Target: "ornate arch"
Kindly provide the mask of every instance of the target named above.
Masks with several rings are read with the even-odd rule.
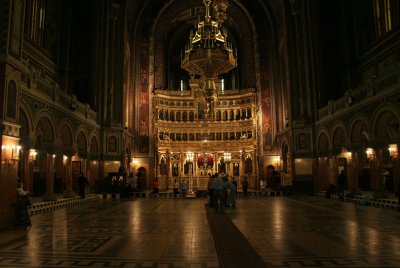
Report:
[[[30,137],[29,136],[34,132],[34,125],[33,118],[32,114],[28,108],[28,107],[24,101],[25,100],[20,100],[19,107],[19,123],[21,126],[20,131],[20,135],[21,139],[25,139]]]
[[[332,128],[331,139],[331,148],[332,148],[337,151],[339,149],[340,152],[341,147],[347,144],[347,133],[346,128],[343,123],[338,123]]]
[[[90,145],[89,150],[91,154],[98,154],[99,152],[99,144],[98,140],[96,136],[92,136],[90,139]]]
[[[38,114],[36,118],[34,134],[36,138],[35,148],[40,151],[53,152],[55,149],[56,128],[54,123],[55,121],[51,114],[45,111],[43,111]]]
[[[365,147],[365,145],[369,142],[370,138],[370,130],[368,127],[368,120],[365,116],[361,115],[356,115],[352,120],[350,124],[349,131],[349,140],[351,145],[361,147]]]
[[[329,134],[327,130],[325,129],[318,133],[317,144],[317,149],[319,153],[325,153],[329,152],[330,147],[330,143]]]
[[[79,156],[84,157],[86,157],[88,152],[88,134],[86,130],[83,126],[81,126],[77,129],[75,139],[76,144],[76,148]]]
[[[372,132],[375,139],[387,139],[386,142],[394,142],[392,143],[398,142],[400,135],[400,115],[398,110],[394,107],[390,105],[384,105],[377,109],[374,115],[372,122]]]

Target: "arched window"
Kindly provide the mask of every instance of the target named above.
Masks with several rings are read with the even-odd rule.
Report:
[[[228,119],[228,115],[227,111],[224,111],[223,114],[223,121],[227,121]]]
[[[216,119],[217,121],[221,121],[221,111],[217,111],[216,115]]]

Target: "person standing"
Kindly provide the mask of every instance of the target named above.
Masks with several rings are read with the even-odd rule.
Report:
[[[157,179],[155,179],[153,183],[153,193],[155,196],[156,197],[158,196],[159,192],[159,183]]]
[[[214,190],[214,204],[216,213],[218,213],[218,212],[222,214],[224,211],[225,204],[224,201],[224,183],[222,179],[222,177],[218,176],[214,178],[211,188],[212,187]]]
[[[186,179],[183,179],[182,184],[182,193],[183,197],[186,197],[187,189],[187,183]]]
[[[224,183],[224,186],[226,190],[226,194],[227,196],[226,201],[226,205],[229,206],[236,207],[236,188],[232,182],[228,180],[227,179]]]
[[[29,212],[29,207],[31,204],[29,196],[29,191],[24,191],[23,187],[23,183],[18,179],[17,188],[17,205],[16,209],[17,223],[18,226],[22,226],[28,228],[32,227],[31,226],[31,222]]]
[[[232,179],[231,183],[235,186],[236,192],[235,193],[237,197],[237,180],[236,182],[235,177],[232,177]]]
[[[398,205],[397,210],[400,211],[400,184],[399,182],[397,191],[398,199]]]
[[[213,175],[209,174],[208,189],[209,206],[212,208],[213,206],[214,208],[214,189],[212,187],[212,183],[215,176],[216,175]]]
[[[260,187],[262,194],[263,195],[264,195],[266,187],[266,183],[262,178],[260,181]]]
[[[174,180],[173,189],[174,193],[174,197],[177,197],[178,194],[179,184],[177,180],[177,179]]]
[[[342,201],[344,201],[344,190],[346,186],[346,182],[347,178],[346,177],[345,172],[343,169],[338,176],[337,179],[337,189],[339,196]]]
[[[243,196],[246,197],[247,197],[248,193],[248,185],[249,185],[247,177],[244,177],[243,181],[242,182]]]
[[[89,186],[89,183],[87,179],[83,174],[82,172],[78,178],[79,194],[81,198],[85,198],[85,194],[86,186]]]

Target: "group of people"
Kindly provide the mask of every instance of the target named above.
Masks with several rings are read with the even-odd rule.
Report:
[[[209,203],[210,207],[215,208],[216,213],[223,213],[225,207],[236,207],[237,187],[237,182],[234,177],[230,180],[226,174],[222,173],[217,173],[210,175],[208,186],[209,198]],[[243,192],[247,194],[248,182],[245,177],[243,183],[242,181]]]
[[[186,196],[188,189],[188,184],[186,180],[187,179],[183,179],[181,187],[181,192],[184,197]],[[177,197],[180,192],[179,191],[179,183],[176,178],[174,181],[173,188],[174,197]]]
[[[182,192],[179,192],[179,183],[177,179],[175,179],[173,185],[173,191],[174,197],[177,197],[179,193],[180,193],[185,197],[187,193],[188,189],[188,183],[185,178],[182,180],[181,191]],[[152,190],[151,194],[157,197],[159,193],[159,189],[160,185],[158,180],[156,178],[153,183],[153,192]]]

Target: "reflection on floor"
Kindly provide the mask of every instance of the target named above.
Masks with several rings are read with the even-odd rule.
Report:
[[[32,216],[33,227],[28,231],[21,229],[13,229],[0,232],[0,267],[191,267],[219,267],[218,257],[206,216],[205,199],[139,199],[126,201],[102,199],[75,206]],[[400,267],[400,216],[397,211],[314,197],[263,197],[259,198],[238,199],[237,208],[228,208],[225,213],[243,234],[269,267]]]

